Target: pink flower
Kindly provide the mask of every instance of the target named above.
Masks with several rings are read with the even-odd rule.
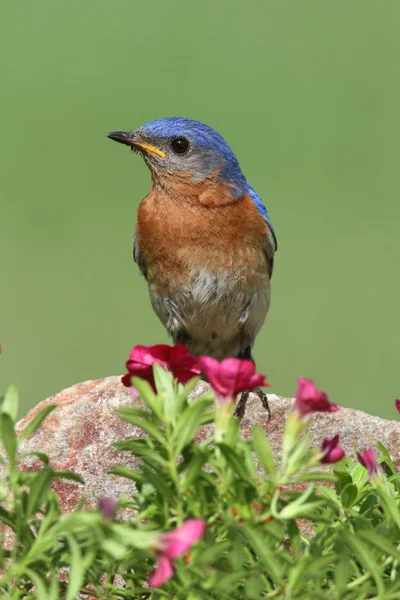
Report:
[[[166,581],[172,577],[174,568],[173,560],[183,554],[196,542],[203,536],[205,529],[205,522],[201,519],[191,519],[184,522],[182,526],[159,537],[157,541],[157,552],[158,556],[155,569],[151,574],[148,581],[150,587],[159,587]]]
[[[137,345],[131,351],[126,366],[129,372],[122,377],[122,383],[127,387],[131,387],[131,377],[136,376],[149,382],[155,392],[156,388],[153,373],[153,364],[161,364],[165,369],[170,371],[179,382],[185,384],[192,378],[200,374],[201,370],[197,359],[191,355],[185,346],[181,345],[170,346],[163,344],[150,346]]]
[[[400,399],[396,399],[395,401],[395,405],[398,412],[400,413]]]
[[[332,438],[324,437],[321,448],[323,455],[321,459],[321,463],[334,463],[340,461],[344,457],[345,453],[343,449],[338,446],[339,440],[339,435],[336,435]]]
[[[270,385],[266,380],[264,375],[256,373],[254,363],[249,360],[245,360],[234,358],[229,358],[219,361],[208,356],[200,356],[199,361],[200,365],[205,376],[214,390],[218,400],[234,400],[238,393],[258,387],[267,387]]]
[[[316,389],[313,381],[305,378],[298,378],[298,387],[296,395],[296,399],[293,408],[299,412],[301,417],[304,417],[314,412],[335,412],[340,409],[338,405],[330,403],[330,402],[326,393]]]
[[[98,502],[98,507],[100,511],[105,519],[109,519],[111,520],[115,518],[117,511],[117,500],[113,497],[101,497]]]
[[[360,463],[366,468],[367,468],[368,472],[371,477],[379,472],[380,468],[376,458],[374,450],[371,448],[367,449],[361,453],[357,452],[357,456]]]

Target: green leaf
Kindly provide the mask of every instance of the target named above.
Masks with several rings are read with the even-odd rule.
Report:
[[[175,395],[174,379],[172,373],[165,370],[160,364],[154,364],[153,367],[154,378],[156,385],[158,396],[162,401],[161,403],[163,416],[166,423],[175,423],[177,416],[177,401]]]
[[[384,553],[388,555],[393,557],[396,561],[400,562],[400,552],[395,546],[390,543],[387,538],[382,536],[373,531],[367,530],[369,531],[357,530],[357,536],[364,540],[368,545],[372,545]]]
[[[390,455],[388,451],[384,445],[379,441],[376,442],[376,443],[382,454],[384,461],[388,466],[392,473],[392,474],[396,474],[396,468]]]
[[[53,471],[53,478],[61,478],[75,481],[82,484],[85,484],[84,480],[77,474],[71,471]]]
[[[262,596],[261,592],[262,592],[264,586],[263,581],[260,575],[252,576],[247,579],[244,590],[245,594],[245,598],[248,598],[252,600],[259,600]]]
[[[272,479],[275,477],[276,471],[272,449],[269,443],[269,440],[260,427],[254,426],[252,431],[253,435],[252,444],[254,450],[262,466],[266,472]]]
[[[26,439],[34,433],[40,426],[44,420],[57,406],[56,404],[49,404],[44,406],[40,411],[36,413],[34,417],[30,420],[21,433],[19,437],[19,441],[21,442]]]
[[[179,384],[179,397],[181,394],[183,398],[187,398],[189,395],[195,388],[197,384],[200,380],[200,376],[195,376],[186,383],[185,385]]]
[[[9,512],[0,506],[0,522],[1,522],[6,525],[13,529],[15,524],[14,521],[14,515],[10,514],[10,512]]]
[[[243,551],[243,544],[241,540],[237,539],[232,540],[231,551],[227,554],[227,558],[230,564],[230,567],[233,572],[241,570],[244,566],[245,555]]]
[[[45,599],[48,600],[60,600],[59,587],[59,583],[57,579],[53,578],[50,583],[49,596]]]
[[[378,502],[377,495],[376,497],[375,493],[371,493],[367,495],[365,499],[360,506],[359,512],[361,516],[362,515],[363,515],[369,512],[369,511],[377,506]]]
[[[343,507],[350,508],[355,502],[357,498],[358,493],[358,489],[356,485],[352,483],[348,483],[342,490],[340,496]]]
[[[279,518],[283,519],[306,518],[315,518],[314,511],[321,507],[324,503],[321,501],[316,501],[312,502],[306,503],[300,505],[290,504],[283,509],[279,514]]]
[[[329,487],[325,486],[317,486],[317,489],[320,495],[324,497],[328,502],[329,505],[335,508],[342,506],[335,490]]]
[[[147,419],[125,414],[121,410],[119,411],[123,416],[124,420],[138,427],[148,434],[148,435],[156,440],[164,447],[166,447],[166,442],[160,430],[157,426],[150,422],[150,417],[148,414]]]
[[[318,471],[308,471],[295,476],[291,479],[291,483],[296,482],[312,482],[319,481],[336,482],[337,478],[335,474],[325,471],[316,470]]]
[[[17,447],[17,440],[15,431],[14,424],[10,416],[6,413],[1,415],[1,423],[0,428],[2,441],[11,465],[14,466],[15,462]]]
[[[6,414],[10,417],[11,421],[15,424],[17,420],[19,401],[19,396],[17,387],[12,383],[7,390],[1,406],[1,413]]]
[[[35,597],[39,600],[48,600],[48,595],[45,582],[41,578],[36,572],[26,567],[25,568],[25,573],[35,587],[36,588],[35,593]]]
[[[152,405],[156,396],[152,387],[149,382],[136,376],[131,378],[132,383],[134,387],[138,392],[140,397],[143,401],[146,406],[150,406],[151,403]]]
[[[31,451],[29,452],[25,452],[21,454],[21,458],[32,456],[36,457],[42,462],[46,465],[49,465],[49,457],[45,454],[41,452],[37,451]],[[21,439],[20,437],[19,440]]]
[[[341,469],[334,469],[334,473],[336,474],[337,478],[336,485],[337,493],[340,494],[343,488],[348,484],[353,482],[351,475],[348,472]]]
[[[248,478],[248,473],[244,465],[241,457],[229,446],[223,443],[219,443],[218,446],[226,459],[228,463],[236,474],[243,479],[248,481],[249,477]]]
[[[183,476],[181,480],[181,484],[183,489],[187,489],[199,476],[204,464],[207,462],[208,454],[199,450],[198,450],[188,463],[186,472]]]
[[[350,576],[351,557],[349,554],[348,549],[341,544],[340,537],[337,541],[337,559],[334,570],[334,575],[336,586],[337,597],[339,598],[343,597],[344,590],[346,585],[349,580]]]
[[[124,441],[114,443],[114,447],[119,451],[129,451],[134,455],[141,458],[147,464],[154,468],[164,467],[167,463],[160,452],[158,448],[155,448],[154,441],[149,438],[135,438]]]
[[[400,530],[400,512],[395,500],[382,486],[376,486],[376,492],[380,499],[383,508],[387,516],[390,516],[396,524]]]
[[[220,559],[225,558],[225,554],[230,548],[232,544],[228,541],[224,541],[210,545],[208,545],[203,549],[196,554],[195,559],[195,563],[199,565],[207,565],[207,566],[216,562]]]
[[[345,543],[353,553],[355,557],[371,575],[375,581],[379,594],[379,599],[384,600],[384,584],[381,577],[382,570],[375,560],[367,545],[362,542],[355,536],[345,532],[342,533]]]
[[[217,579],[213,585],[212,589],[214,593],[212,597],[222,598],[226,598],[226,591],[231,589],[237,586],[237,582],[244,577],[245,573],[244,571],[238,571],[231,573],[219,573]],[[216,591],[217,595],[214,595]]]
[[[137,406],[123,406],[117,409],[117,413],[121,415],[123,417],[128,416],[137,416],[145,419],[149,418],[150,414],[149,411],[143,409]]]
[[[106,538],[101,541],[103,550],[110,555],[114,559],[118,561],[122,560],[127,554],[127,549],[125,545],[114,539]]]
[[[68,585],[66,597],[66,600],[76,600],[83,584],[84,578],[84,564],[78,543],[72,536],[65,536],[70,550],[71,558],[70,567],[68,575]]]
[[[153,485],[160,498],[168,502],[173,506],[176,502],[176,499],[171,490],[168,486],[165,481],[165,477],[159,475],[148,468],[147,466],[143,465],[142,470],[143,475],[145,480]]]
[[[305,492],[297,497],[297,498],[288,504],[279,512],[277,510],[277,501],[279,498],[279,492],[275,492],[271,502],[271,512],[272,516],[276,518],[289,519],[293,518],[304,511],[304,507],[306,504],[308,499],[314,491],[314,486],[309,486]],[[319,504],[322,503],[318,500]]]
[[[257,558],[264,566],[267,574],[276,584],[281,585],[282,583],[282,573],[281,569],[282,559],[281,557],[276,557],[273,551],[269,548],[267,540],[261,536],[251,528],[245,524],[242,524],[238,530],[238,534],[247,540],[253,549]]]
[[[197,399],[190,403],[178,420],[174,433],[174,441],[177,455],[179,454],[186,445],[193,440],[195,434],[201,424],[203,415],[209,405],[209,401],[205,400]]]
[[[44,467],[41,471],[40,470],[31,484],[30,490],[28,495],[27,512],[26,516],[29,517],[35,513],[40,507],[43,502],[52,482],[53,476],[53,470],[48,467]]]
[[[300,531],[295,520],[290,520],[287,524],[287,529],[291,546],[298,559],[301,555],[302,549],[302,544],[301,540]]]
[[[142,474],[138,471],[129,468],[124,466],[116,466],[109,470],[108,474],[119,476],[132,480],[141,485],[145,483],[145,479]]]
[[[297,441],[291,451],[288,457],[286,470],[285,473],[286,476],[296,473],[306,462],[308,462],[307,456],[310,445],[310,439],[311,439],[309,434],[305,434],[304,437]]]
[[[154,541],[161,535],[157,532],[151,531],[151,532],[140,529],[134,529],[124,524],[114,524],[111,529],[116,538],[128,547],[135,549],[144,549],[146,550],[154,546]]]

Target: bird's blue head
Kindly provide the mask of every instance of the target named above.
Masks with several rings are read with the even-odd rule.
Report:
[[[232,196],[242,196],[247,191],[247,183],[234,154],[227,143],[217,132],[207,125],[198,121],[177,117],[159,119],[148,123],[134,131],[125,131],[113,132],[107,135],[112,139],[130,146],[141,154],[151,170],[155,179],[162,184],[164,176],[176,175],[189,177],[195,183],[201,182],[207,179],[217,179],[231,188]]]

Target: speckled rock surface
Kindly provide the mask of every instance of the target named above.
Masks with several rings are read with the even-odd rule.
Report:
[[[86,481],[85,486],[66,480],[58,480],[55,488],[60,497],[62,509],[66,511],[72,510],[81,496],[85,497],[85,506],[92,506],[99,497],[133,492],[134,483],[106,473],[115,465],[137,466],[136,459],[128,453],[117,452],[112,446],[113,442],[132,437],[139,437],[143,434],[138,428],[123,421],[115,412],[118,407],[129,405],[141,405],[140,400],[133,397],[120,382],[120,377],[115,376],[93,381],[89,381],[75,385],[42,402],[32,410],[18,423],[17,432],[21,432],[26,423],[43,406],[53,402],[58,406],[46,419],[39,430],[23,444],[22,451],[38,450],[47,454],[53,467],[60,470],[68,469],[76,472]],[[319,446],[324,436],[332,437],[335,433],[340,433],[340,444],[350,456],[354,456],[354,448],[362,450],[373,445],[377,439],[387,446],[397,466],[400,466],[400,422],[381,419],[356,410],[342,408],[338,413],[318,413],[312,417],[310,427],[313,446]],[[270,421],[256,396],[251,395],[248,402],[246,413],[241,422],[241,431],[244,438],[248,438],[254,425],[259,425],[267,433],[274,452],[279,455],[286,414],[293,400],[272,395],[268,395],[272,416]],[[193,395],[197,396],[208,389],[208,384],[200,381]],[[25,468],[36,469],[40,463],[35,459],[30,459]],[[199,437],[206,437],[211,430],[209,425],[201,431]]]

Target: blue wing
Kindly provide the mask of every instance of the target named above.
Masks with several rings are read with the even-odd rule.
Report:
[[[269,217],[268,212],[261,199],[252,187],[248,183],[248,192],[250,196],[254,202],[260,214],[261,214],[268,226],[269,232],[266,237],[266,241],[265,252],[268,266],[269,276],[271,278],[273,272],[274,264],[274,254],[278,247],[275,232],[272,225]]]
[[[272,234],[275,246],[275,252],[278,247],[276,235],[268,214],[267,210],[261,199],[252,187],[248,184],[248,192],[251,197],[256,205],[260,213],[263,217],[267,223]]]

